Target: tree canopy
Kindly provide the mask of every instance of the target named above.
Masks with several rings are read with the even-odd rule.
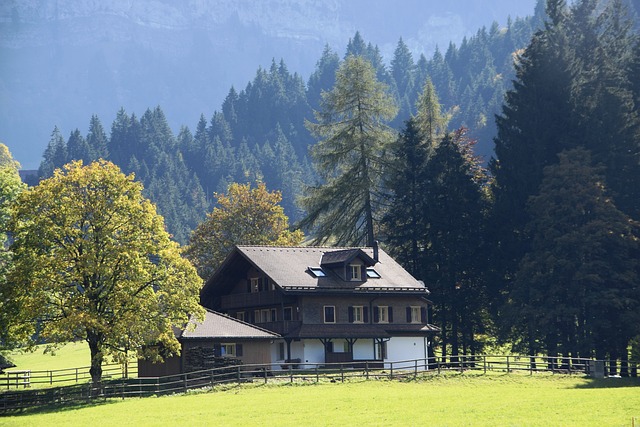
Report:
[[[300,244],[305,236],[300,230],[289,231],[288,219],[280,205],[281,195],[279,191],[269,192],[264,183],[259,183],[257,187],[252,189],[250,184],[240,184],[234,183],[229,186],[227,194],[215,193],[217,205],[202,223],[195,230],[185,251],[186,257],[192,261],[203,279],[208,278],[217,268],[231,251],[235,245],[263,245],[294,246]]]
[[[79,160],[55,171],[52,177],[22,193],[18,198],[11,222],[13,236],[14,266],[10,279],[0,287],[1,299],[16,301],[18,306],[9,325],[13,338],[27,344],[42,340],[53,345],[74,340],[86,340],[91,352],[91,375],[94,382],[101,379],[103,358],[109,354],[122,360],[130,350],[136,351],[147,345],[160,343],[168,353],[178,353],[180,348],[171,327],[185,327],[190,315],[203,316],[203,310],[198,303],[198,294],[202,283],[192,265],[180,256],[178,245],[170,239],[163,222],[152,203],[142,196],[142,185],[133,181],[133,175],[126,176],[112,163],[101,161],[85,166]]]

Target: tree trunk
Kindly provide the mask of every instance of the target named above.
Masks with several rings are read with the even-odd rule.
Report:
[[[447,363],[447,322],[445,304],[443,301],[440,305],[441,327],[441,337],[442,345],[441,343],[442,349],[441,347],[442,355],[442,363]]]
[[[102,342],[101,338],[101,334],[97,333],[89,332],[87,335],[87,341],[90,348],[91,360],[90,373],[93,384],[98,384],[101,382],[102,374],[102,370],[103,354],[101,350],[101,346]]]
[[[626,348],[623,348],[621,352],[621,358],[620,356],[621,361],[620,368],[620,376],[623,377],[629,377],[629,363],[628,352]]]

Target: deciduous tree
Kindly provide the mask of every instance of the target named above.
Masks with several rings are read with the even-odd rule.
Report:
[[[13,159],[11,154],[6,146],[0,143],[0,287],[8,286],[7,277],[13,266],[13,254],[8,245],[8,237],[7,235],[11,213],[18,195],[27,187],[22,182],[18,173],[19,163]],[[5,298],[0,295],[0,350],[11,348],[16,344],[12,336],[12,329],[9,322],[17,307],[16,302],[10,298]]]
[[[269,192],[264,183],[259,183],[257,187],[252,189],[250,184],[240,184],[234,183],[229,186],[227,195],[215,193],[217,205],[204,221],[194,230],[185,253],[197,268],[201,277],[206,279],[216,270],[235,245],[267,245],[294,246],[300,244],[304,236],[300,230],[290,231],[287,217],[279,204],[281,200],[280,191]]]
[[[152,203],[142,196],[142,185],[122,173],[117,166],[101,160],[84,167],[81,162],[73,162],[55,171],[54,175],[19,196],[11,221],[15,267],[8,282],[0,288],[1,299],[9,298],[19,302],[17,316],[11,320],[17,334],[14,338],[33,343],[34,338],[43,340],[53,346],[73,340],[85,340],[90,347],[92,381],[99,382],[102,375],[102,363],[105,356],[126,357],[127,351],[139,349],[145,344],[160,343],[170,352],[179,353],[179,346],[171,327],[185,327],[190,315],[202,316],[202,309],[198,303],[198,293],[202,283],[192,265],[180,256],[178,244],[170,240],[163,222]]]

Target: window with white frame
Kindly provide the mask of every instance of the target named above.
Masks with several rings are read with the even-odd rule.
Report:
[[[324,323],[336,323],[335,308],[335,306],[324,306]]]
[[[387,306],[378,306],[378,322],[381,323],[389,323],[389,307]]]
[[[377,360],[383,360],[387,359],[387,342],[385,341],[378,341],[375,346],[376,348],[376,356]]]
[[[363,315],[363,306],[353,306],[353,323],[362,323],[364,322]]]
[[[417,306],[411,306],[410,309],[411,316],[410,317],[410,322],[413,323],[421,323],[421,307]]]
[[[357,281],[361,280],[361,265],[352,264],[349,266],[350,270],[350,276],[351,280]]]
[[[234,343],[222,343],[221,346],[221,356],[225,356],[229,357],[236,356],[236,344]]]
[[[255,277],[254,278],[250,278],[250,288],[252,293],[259,292],[259,278]]]

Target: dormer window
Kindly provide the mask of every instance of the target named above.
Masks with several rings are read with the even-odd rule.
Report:
[[[361,275],[361,266],[356,264],[352,264],[348,267],[350,270],[350,280],[354,281],[358,281],[362,280]]]
[[[308,271],[312,274],[311,275],[317,278],[322,277],[326,277],[326,274],[324,270],[320,267],[308,267]]]

